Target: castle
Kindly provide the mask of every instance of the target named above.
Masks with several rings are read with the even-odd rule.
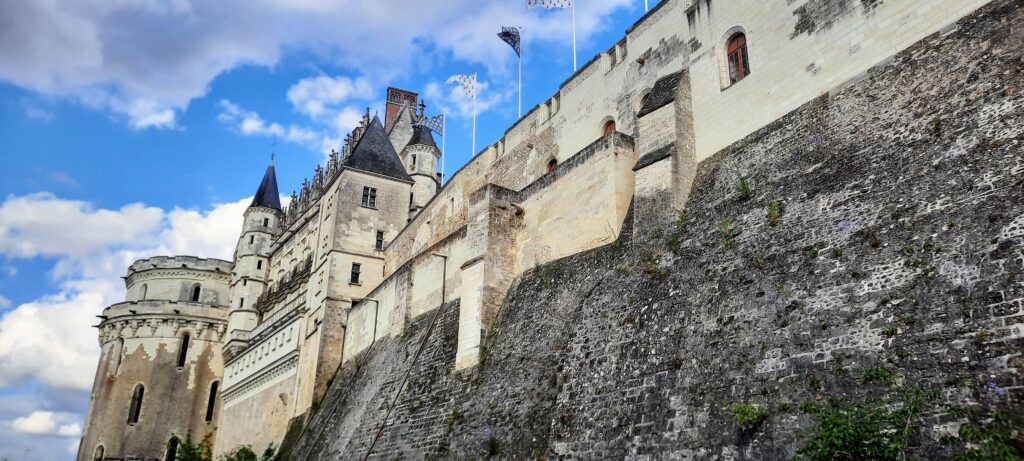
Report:
[[[617,241],[625,226],[648,229],[673,221],[687,203],[699,164],[733,143],[821,95],[844,88],[871,68],[983,6],[988,0],[772,0],[768,1],[664,0],[638,20],[622,39],[581,67],[552,96],[526,114],[444,183],[437,170],[440,153],[429,130],[416,124],[424,117],[417,93],[389,87],[384,120],[367,115],[338,152],[282,207],[273,163],[267,169],[244,220],[233,262],[184,256],[148,258],[132,264],[126,277],[127,301],[106,308],[98,327],[102,351],[78,459],[173,459],[182,437],[212,436],[217,454],[245,444],[260,450],[298,432],[319,406],[337,371],[383,338],[401,336],[415,320],[457,305],[458,325],[453,370],[471,370],[480,363],[483,346],[512,282],[535,267]]]

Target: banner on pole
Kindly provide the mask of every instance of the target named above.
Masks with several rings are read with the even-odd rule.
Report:
[[[467,96],[475,100],[477,92],[476,83],[476,74],[457,74],[452,76],[447,80],[446,84],[458,83]]]
[[[496,35],[511,46],[516,52],[517,56],[521,56],[521,37],[519,29],[515,27],[502,27],[502,31]]]
[[[443,128],[444,118],[444,114],[431,117],[426,117],[422,120],[418,122],[414,123],[414,126],[421,126],[426,128],[430,130],[435,133],[441,133]]]

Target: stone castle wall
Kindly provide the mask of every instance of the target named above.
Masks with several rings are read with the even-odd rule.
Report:
[[[553,457],[635,459],[789,459],[803,446],[816,421],[799,407],[841,397],[861,405],[903,405],[916,388],[923,391],[922,415],[907,422],[915,430],[905,454],[924,459],[946,459],[969,448],[958,429],[965,424],[984,426],[995,413],[1022,415],[1024,260],[1024,154],[1024,74],[1024,10],[1013,0],[998,0],[875,67],[854,82],[820,96],[700,163],[680,224],[639,226],[618,243],[539,266],[513,285],[481,347],[481,364],[467,372],[455,372],[448,363],[459,352],[455,314],[442,310],[434,333],[427,334],[431,312],[410,325],[409,335],[385,338],[344,364],[319,413],[315,414],[289,459],[362,458],[373,444],[371,459],[414,458],[477,459],[492,456],[513,459]],[[752,426],[741,425],[729,411],[739,401],[764,410],[765,418]],[[777,205],[780,213],[774,224],[768,209]],[[751,192],[741,191],[740,178],[745,178]]]

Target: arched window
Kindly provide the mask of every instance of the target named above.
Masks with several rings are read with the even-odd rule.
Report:
[[[184,367],[186,361],[188,350],[190,343],[190,335],[187,333],[182,336],[180,344],[178,358],[177,363],[177,367]]]
[[[557,164],[558,164],[556,159],[552,159],[548,162],[547,167],[547,172],[551,172],[555,170],[557,168]]]
[[[214,381],[211,385],[207,408],[205,417],[205,421],[209,423],[213,421],[214,416],[219,385],[219,381]]]
[[[165,457],[165,461],[175,461],[179,442],[178,438],[176,436],[172,436],[168,443]]]
[[[145,300],[147,295],[148,288],[147,284],[142,284],[139,290],[139,294],[138,299],[141,300]]]
[[[606,136],[616,131],[616,125],[614,120],[609,120],[603,125],[602,132],[602,136]]]
[[[191,301],[195,302],[199,302],[200,298],[201,290],[201,285],[197,284],[193,286],[191,296]]]
[[[138,384],[135,388],[133,394],[130,405],[127,423],[130,424],[136,424],[139,419],[144,396],[144,387],[142,384]]]
[[[741,32],[737,32],[728,39],[726,46],[730,84],[736,83],[750,74],[749,62],[745,35]]]
[[[105,452],[103,445],[98,445],[94,453],[94,461],[103,461]]]

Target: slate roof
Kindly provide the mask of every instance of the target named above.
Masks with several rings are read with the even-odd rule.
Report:
[[[414,129],[412,137],[408,144],[409,145],[422,145],[432,147],[437,147],[431,133],[430,129],[423,126],[416,125]]]
[[[674,101],[676,92],[682,76],[683,71],[679,71],[663,77],[656,82],[650,93],[648,93],[646,101],[639,111],[636,117],[641,117],[662,107]]]
[[[375,115],[346,161],[345,166],[390,177],[408,181],[412,180],[405,169],[385,131],[383,126],[378,117]]]
[[[263,207],[270,208],[282,211],[274,166],[272,162],[268,167],[251,203],[249,207]]]

